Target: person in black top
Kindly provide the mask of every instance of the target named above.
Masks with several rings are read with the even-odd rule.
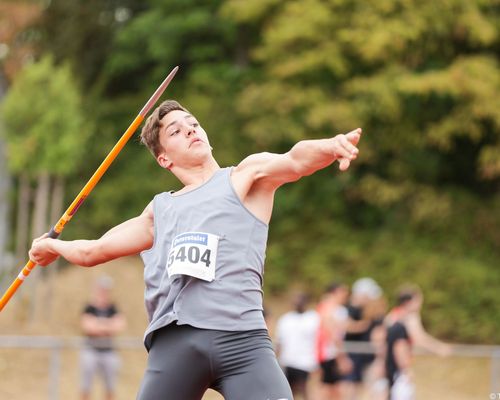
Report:
[[[387,331],[387,348],[386,365],[387,377],[389,382],[389,386],[392,387],[397,376],[409,372],[411,347],[411,341],[406,328],[402,322],[396,322],[390,326]]]
[[[352,343],[358,343],[363,344],[372,342],[372,334],[377,329],[382,329],[382,323],[386,308],[382,290],[378,284],[371,278],[365,277],[358,280],[353,284],[351,298],[347,307],[349,316],[346,334],[345,341]],[[352,351],[348,352],[353,364],[353,368],[351,372],[343,378],[347,381],[345,398],[348,400],[360,397],[361,385],[364,380],[364,376],[368,368],[375,361],[375,354],[364,352]]]
[[[415,399],[415,391],[411,369],[412,363],[412,352],[413,346],[418,346],[441,356],[451,355],[452,348],[449,344],[442,342],[428,334],[424,329],[421,321],[420,312],[423,302],[423,296],[421,290],[414,285],[401,288],[398,295],[398,305],[386,316],[385,321],[387,329],[386,375],[389,383],[391,400],[410,399]]]
[[[81,366],[81,384],[80,391],[82,400],[89,399],[92,381],[95,375],[99,374],[103,379],[106,391],[106,400],[114,400],[114,396],[116,379],[119,367],[119,358],[113,347],[113,337],[123,329],[125,325],[125,319],[118,311],[116,307],[111,301],[111,295],[112,281],[110,277],[104,276],[97,280],[93,292],[93,298],[85,307],[81,317],[81,327],[86,337],[84,346],[81,352],[80,362]]]

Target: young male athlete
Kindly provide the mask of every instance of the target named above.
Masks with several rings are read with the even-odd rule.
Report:
[[[64,241],[42,237],[35,240],[30,251],[30,259],[42,266],[48,265],[60,255],[72,263],[84,266],[92,266],[120,257],[140,253],[145,265],[145,300],[150,322],[145,334],[145,345],[149,352],[147,369],[138,395],[139,400],[198,400],[209,387],[217,390],[228,400],[291,400],[292,396],[290,388],[276,360],[267,331],[262,312],[262,292],[263,268],[269,223],[271,216],[275,191],[283,184],[294,181],[338,161],[341,170],[345,171],[358,154],[357,144],[361,133],[360,129],[328,139],[300,141],[286,154],[259,153],[249,156],[235,167],[221,168],[213,157],[207,135],[194,116],[176,102],[170,100],[162,103],[148,119],[141,133],[141,140],[150,149],[160,166],[171,171],[185,186],[177,192],[165,192],[156,196],[142,214],[115,227],[96,240]]]

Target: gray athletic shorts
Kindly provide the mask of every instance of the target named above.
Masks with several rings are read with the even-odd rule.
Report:
[[[276,359],[267,330],[259,330],[232,332],[199,329],[186,325],[171,324],[154,332],[151,347],[149,351],[147,367],[137,399],[142,400],[200,400],[207,389],[211,388],[221,393],[226,400],[293,400],[292,393],[289,385]]]
[[[81,377],[80,381],[81,385],[81,390],[84,394],[90,392],[92,382],[95,375],[98,374],[102,377],[107,392],[111,393],[115,390],[117,374],[120,366],[120,361],[118,355],[113,351],[100,351],[90,348],[83,348],[80,354],[80,363]]]

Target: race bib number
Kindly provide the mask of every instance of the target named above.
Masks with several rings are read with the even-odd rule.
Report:
[[[197,232],[186,232],[175,237],[173,241],[168,255],[167,268],[169,277],[176,275],[187,275],[210,282],[215,279],[215,268],[219,237],[213,234]]]

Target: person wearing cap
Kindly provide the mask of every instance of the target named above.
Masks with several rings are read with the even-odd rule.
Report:
[[[367,343],[374,345],[375,353],[360,351],[351,351],[348,353],[353,365],[352,371],[344,377],[346,381],[346,397],[348,400],[355,399],[359,397],[366,374],[370,366],[374,365],[374,361],[383,358],[384,352],[385,329],[382,324],[386,307],[382,296],[383,291],[374,279],[367,277],[363,277],[354,282],[349,303],[347,307],[349,316],[346,331],[345,340],[355,345],[357,344],[361,345]],[[377,382],[377,387],[381,387],[380,382]],[[373,340],[382,337],[382,340]],[[383,368],[381,375],[383,379]],[[371,379],[376,381],[379,379]]]
[[[111,300],[111,291],[114,283],[109,276],[101,276],[95,283],[92,292],[92,298],[85,306],[81,318],[81,328],[86,338],[80,356],[81,382],[80,391],[82,400],[89,400],[93,380],[96,375],[100,375],[104,383],[107,400],[113,400],[115,396],[115,388],[120,362],[118,355],[115,351],[112,338],[125,328],[125,319]]]

